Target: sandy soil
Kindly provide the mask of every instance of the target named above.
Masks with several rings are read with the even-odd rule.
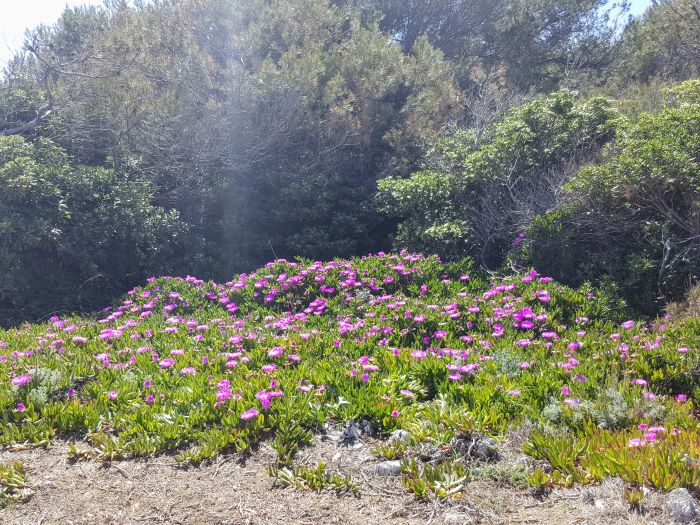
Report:
[[[321,459],[334,469],[351,476],[363,486],[357,495],[307,491],[284,488],[266,473],[266,468],[274,459],[274,453],[266,444],[250,456],[224,455],[207,464],[194,467],[181,467],[170,456],[103,463],[92,461],[68,462],[68,443],[57,441],[50,449],[0,450],[0,462],[20,460],[26,467],[34,493],[28,501],[0,510],[0,524],[14,525],[201,524],[373,524],[550,524],[554,525],[613,524],[667,524],[671,521],[663,512],[663,495],[650,493],[645,501],[643,514],[631,513],[622,498],[623,487],[619,481],[611,480],[599,486],[554,491],[542,500],[535,498],[529,489],[518,489],[491,481],[473,481],[463,499],[448,501],[420,501],[405,491],[399,477],[378,477],[374,471],[379,460],[370,454],[372,442],[368,439],[350,447],[318,436],[312,445],[299,452],[296,462],[315,466]]]

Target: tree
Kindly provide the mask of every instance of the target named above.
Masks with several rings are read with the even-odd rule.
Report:
[[[340,0],[335,3],[356,5],[365,12],[377,11],[381,19],[381,27],[398,41],[409,52],[419,37],[426,35],[432,45],[443,51],[447,58],[459,64],[466,74],[462,76],[462,86],[466,88],[476,79],[482,78],[485,72],[497,71],[509,86],[527,90],[533,86],[543,90],[556,89],[557,83],[573,71],[585,69],[599,69],[610,64],[616,53],[615,36],[628,5],[625,1],[611,4],[606,0],[496,0],[488,2],[477,0]]]
[[[622,41],[622,52],[615,64],[616,75],[623,86],[632,81],[648,82],[655,77],[671,80],[681,81],[696,77],[700,74],[700,2],[696,0],[656,0],[640,19],[632,21],[625,30]]]

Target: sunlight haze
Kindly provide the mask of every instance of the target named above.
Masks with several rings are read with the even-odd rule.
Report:
[[[2,8],[0,12],[0,65],[6,64],[14,52],[20,48],[23,42],[24,32],[41,24],[53,24],[58,18],[65,7],[72,7],[82,5],[103,5],[103,0],[26,0],[19,2],[12,0],[1,0]],[[631,13],[635,15],[641,14],[650,4],[650,0],[631,0]]]

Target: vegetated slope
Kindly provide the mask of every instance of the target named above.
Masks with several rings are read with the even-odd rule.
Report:
[[[84,439],[91,447],[73,446],[71,456],[87,455],[106,460],[176,451],[179,462],[199,462],[225,451],[244,451],[261,440],[271,440],[280,467],[293,465],[295,452],[326,422],[368,421],[380,436],[401,428],[409,431],[410,443],[395,455],[417,459],[413,451],[428,445],[449,451],[437,467],[410,461],[403,463],[403,484],[418,495],[446,495],[443,480],[461,478],[465,442],[475,443],[486,435],[498,437],[528,421],[532,428],[524,452],[542,462],[529,476],[530,483],[542,487],[586,483],[617,475],[633,486],[649,485],[662,489],[700,486],[700,429],[695,409],[700,401],[700,322],[692,320],[653,327],[621,319],[612,302],[590,289],[572,290],[534,272],[489,281],[466,261],[450,264],[406,252],[330,262],[276,262],[222,284],[188,278],[154,278],[144,287],[129,291],[124,301],[98,319],[70,318],[0,332],[0,445],[24,442],[47,444],[56,436]]]

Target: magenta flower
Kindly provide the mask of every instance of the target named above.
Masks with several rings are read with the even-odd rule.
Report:
[[[254,408],[245,411],[241,413],[240,419],[246,421],[250,420],[258,416],[259,414],[258,410]]]
[[[28,374],[26,374],[14,378],[10,381],[12,385],[17,387],[25,385],[31,381],[32,380],[32,376]]]
[[[18,404],[17,402],[17,411],[22,412],[25,410],[25,405],[23,403],[19,402]]]
[[[284,353],[284,348],[282,347],[274,347],[268,351],[268,356],[272,358],[278,357]]]
[[[175,360],[171,358],[168,358],[164,359],[159,362],[159,366],[162,368],[167,368],[171,367],[175,364]]]
[[[119,391],[117,390],[113,390],[108,392],[108,397],[113,400],[117,398],[119,394]]]
[[[271,393],[266,391],[258,391],[255,396],[260,402],[263,408],[264,409],[268,409],[271,405],[271,401],[270,401],[272,397]]]

